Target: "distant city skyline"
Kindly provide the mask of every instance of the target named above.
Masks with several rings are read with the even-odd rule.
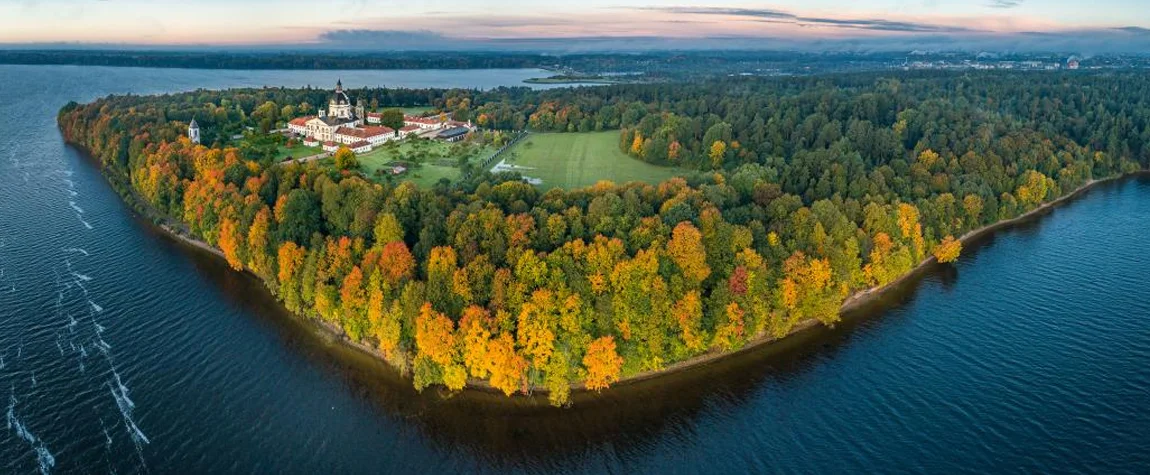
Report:
[[[879,49],[958,46],[1028,50],[1047,48],[1055,50],[1080,49],[1104,52],[1109,49],[1136,53],[1150,44],[1150,11],[1139,0],[1099,0],[1092,2],[1059,0],[779,0],[764,2],[722,1],[647,1],[591,0],[555,5],[509,0],[478,2],[391,2],[364,0],[338,0],[328,3],[282,0],[169,2],[136,0],[18,0],[0,4],[0,45],[42,45],[61,44],[236,47],[318,47],[376,49],[473,49],[507,47],[514,49],[596,48],[719,47],[837,49]]]

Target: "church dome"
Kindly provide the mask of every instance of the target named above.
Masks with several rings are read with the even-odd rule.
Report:
[[[341,80],[337,80],[336,88],[330,103],[334,106],[350,105],[351,103],[349,98],[343,90]]]

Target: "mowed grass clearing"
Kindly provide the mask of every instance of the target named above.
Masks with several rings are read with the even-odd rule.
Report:
[[[454,165],[461,156],[466,157],[469,161],[476,162],[491,155],[495,151],[492,147],[470,145],[463,143],[452,144],[436,140],[420,139],[407,139],[400,141],[387,143],[370,152],[357,157],[362,172],[369,177],[378,181],[401,180],[410,180],[423,187],[434,186],[442,177],[454,181],[459,180],[462,171]],[[400,161],[413,164],[404,175],[398,177],[376,174],[377,170],[384,168],[393,161]]]
[[[411,107],[403,107],[402,109],[406,115],[422,115],[435,109],[431,106],[413,106]]]
[[[618,131],[570,133],[546,133],[532,134],[521,141],[504,157],[507,163],[515,166],[515,170],[526,177],[541,179],[540,187],[546,189],[557,187],[569,189],[590,186],[602,180],[608,180],[618,183],[636,181],[658,183],[670,178],[685,175],[687,171],[679,168],[658,166],[640,161],[623,153],[618,146],[620,136]]]
[[[301,158],[323,153],[321,147],[308,147],[301,144],[303,143],[297,143],[295,146],[291,147],[284,145],[279,146],[277,150],[277,158],[281,160]]]

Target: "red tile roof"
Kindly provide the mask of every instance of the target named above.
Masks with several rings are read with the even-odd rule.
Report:
[[[371,144],[369,142],[361,140],[353,143],[350,146],[350,148],[355,149],[363,147],[370,147]]]
[[[314,117],[307,116],[309,117],[302,117],[291,120],[290,123],[292,125],[303,126],[307,124],[305,123]]]
[[[364,139],[394,133],[394,130],[385,126],[369,126],[362,128],[357,128],[341,127],[337,129],[336,134]]]
[[[416,125],[407,125],[398,130],[402,132],[409,132],[413,131],[420,130],[420,127]]]
[[[396,131],[389,127],[385,126],[368,126],[363,129],[368,137],[388,134],[392,134]]]

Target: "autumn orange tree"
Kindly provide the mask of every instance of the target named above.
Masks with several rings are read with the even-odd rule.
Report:
[[[618,381],[623,363],[622,359],[617,353],[614,339],[609,336],[605,336],[591,342],[583,359],[583,364],[586,369],[587,375],[584,385],[588,390],[601,390],[606,388],[612,383]]]

